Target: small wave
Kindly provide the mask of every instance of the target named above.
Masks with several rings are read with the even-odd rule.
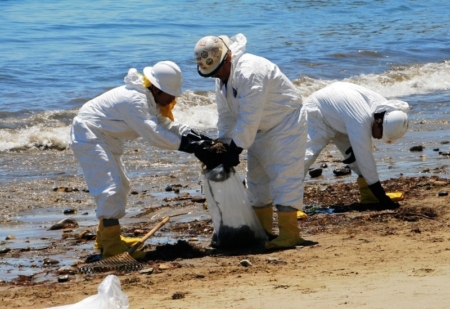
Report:
[[[43,125],[49,127],[56,127],[69,125],[77,112],[74,110],[57,110],[51,111],[31,112],[27,110],[20,111],[11,113],[9,112],[1,113],[0,116],[1,121],[0,125],[0,129],[20,129],[30,127],[37,125]]]
[[[380,74],[363,74],[342,80],[353,83],[366,87],[375,91],[388,98],[425,94],[448,90],[450,89],[450,61],[446,61],[441,63],[436,63],[418,64],[410,66],[396,66],[385,72]],[[338,80],[321,80],[303,76],[293,82],[300,90],[303,96],[306,97],[316,91]]]
[[[70,126],[53,128],[40,125],[37,125],[32,127],[18,130],[0,130],[0,152],[13,151],[21,151],[36,148],[44,150],[47,149],[54,149],[63,150],[68,148],[69,144],[69,136]]]
[[[215,93],[212,91],[187,91],[176,101],[178,102],[173,111],[176,122],[184,123],[196,129],[208,129],[215,128],[217,124],[218,115],[216,106]]]
[[[450,89],[450,62],[446,61],[442,63],[429,63],[420,65],[404,66],[397,66],[388,71],[384,74],[377,75],[373,74],[359,76],[354,78],[355,82],[372,89],[387,97],[400,97],[413,95],[426,94]]]
[[[48,111],[33,113],[10,113],[3,118],[0,127],[0,152],[17,151],[24,151],[32,149],[39,149],[43,150],[52,149],[63,150],[69,148],[69,140],[70,126],[72,121],[78,110],[68,110],[66,111]],[[217,109],[215,103],[214,92],[197,92],[187,91],[177,100],[178,102],[173,111],[174,117],[177,122],[186,124],[203,132],[209,131],[217,126]]]
[[[60,150],[67,149],[69,144],[69,135],[71,122],[76,113],[76,110],[61,110],[59,111],[29,112],[9,114],[8,117],[2,119],[0,126],[0,152],[13,151],[21,151],[31,149],[56,149]]]

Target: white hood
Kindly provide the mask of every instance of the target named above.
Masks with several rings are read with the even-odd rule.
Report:
[[[372,105],[371,110],[372,114],[384,112],[397,111],[403,111],[404,113],[408,113],[410,109],[408,103],[404,101],[398,100],[386,100],[388,101],[380,102],[382,103]]]

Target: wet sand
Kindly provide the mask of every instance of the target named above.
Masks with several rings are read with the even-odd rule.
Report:
[[[3,173],[0,196],[0,290],[6,308],[33,307],[43,308],[74,303],[97,293],[97,287],[107,274],[119,276],[124,291],[130,300],[130,308],[150,307],[173,308],[212,308],[220,301],[224,308],[272,308],[276,306],[285,308],[310,307],[333,308],[344,305],[348,308],[368,307],[422,308],[426,304],[433,304],[432,308],[446,308],[446,292],[442,279],[448,277],[448,259],[445,239],[450,239],[447,210],[448,196],[439,196],[439,192],[450,190],[447,167],[449,158],[434,150],[446,151],[450,139],[442,126],[440,131],[413,131],[400,143],[392,145],[375,144],[374,151],[383,185],[389,191],[403,191],[406,197],[398,210],[360,210],[353,207],[358,200],[358,190],[355,184],[356,175],[336,177],[332,170],[343,166],[341,156],[333,145],[328,145],[313,167],[325,165],[322,176],[313,179],[306,177],[304,201],[309,218],[299,221],[302,237],[310,241],[308,246],[276,252],[266,252],[259,246],[245,250],[220,250],[209,247],[213,228],[201,187],[200,166],[195,157],[182,153],[154,149],[139,141],[128,143],[124,157],[132,185],[126,217],[121,220],[124,235],[141,237],[168,214],[172,219],[146,242],[144,250],[150,252],[149,260],[141,265],[147,272],[113,271],[90,274],[77,272],[87,259],[98,253],[93,247],[96,226],[95,207],[71,150],[36,150],[19,153],[1,153],[0,158]],[[66,218],[77,220],[78,227],[50,231],[51,226]],[[423,151],[413,153],[409,149],[415,145],[424,145]],[[244,175],[245,159],[238,168],[240,176]],[[252,267],[245,267],[239,263],[243,260],[251,261]],[[337,209],[352,210],[340,212],[322,211]],[[69,210],[76,210],[75,214],[63,214]],[[276,219],[273,228],[277,232]]]
[[[184,171],[185,178],[170,168],[156,176],[137,176],[133,182],[138,181],[130,195],[130,212],[124,221],[124,233],[128,236],[139,236],[151,229],[166,215],[172,215],[171,221],[151,238],[144,249],[151,253],[149,261],[142,264],[143,272],[118,270],[96,273],[79,273],[75,270],[93,253],[93,239],[84,239],[79,236],[84,229],[94,230],[96,225],[92,201],[80,177],[66,177],[55,184],[55,180],[42,179],[29,181],[17,181],[1,188],[2,201],[8,201],[8,207],[2,209],[2,232],[15,235],[16,239],[2,241],[0,249],[10,249],[0,254],[0,277],[7,282],[0,282],[3,305],[7,308],[42,308],[72,304],[97,294],[97,287],[108,274],[116,275],[120,279],[122,291],[129,297],[130,308],[215,308],[220,303],[222,308],[291,308],[306,307],[335,308],[342,306],[349,308],[446,308],[449,300],[445,282],[449,274],[447,241],[450,237],[448,206],[448,196],[439,196],[439,192],[450,190],[450,181],[436,176],[400,177],[382,182],[386,190],[406,192],[400,208],[393,210],[356,210],[332,214],[320,212],[310,213],[307,219],[299,220],[302,236],[310,242],[302,246],[282,251],[268,252],[259,246],[237,250],[218,250],[208,246],[213,228],[199,188],[196,167],[191,171]],[[305,189],[305,204],[327,207],[350,207],[358,198],[358,190],[350,175],[333,182],[308,182]],[[66,217],[76,218],[80,227],[49,231],[51,225]],[[179,194],[164,191],[168,184],[181,185]],[[77,214],[69,216],[63,214],[64,210],[77,207]],[[329,158],[326,175],[335,163]],[[61,155],[48,152],[47,155]],[[6,212],[10,217],[4,220]]]
[[[95,234],[97,222],[94,202],[87,189],[78,164],[70,149],[61,151],[49,149],[45,150],[34,150],[18,153],[0,153],[3,173],[0,194],[0,201],[3,206],[0,210],[0,240],[13,239],[1,243],[0,249],[23,252],[17,255],[0,254],[0,280],[9,281],[17,280],[19,274],[31,276],[42,272],[41,261],[47,257],[49,248],[58,248],[58,252],[51,252],[59,262],[58,267],[69,266],[97,252],[92,248],[93,241],[80,240],[77,235],[86,229],[91,234]],[[178,240],[187,240],[195,237],[198,245],[202,247],[208,246],[212,230],[212,224],[202,195],[201,166],[194,156],[179,152],[155,149],[138,140],[127,144],[124,160],[132,185],[126,216],[121,221],[124,228],[132,236],[135,229],[147,231],[165,215],[173,216],[170,224],[204,222],[204,231],[189,235],[182,229],[175,233],[170,230],[163,229],[146,242],[149,246],[174,243]],[[439,155],[439,151],[446,151],[450,146],[446,142],[450,137],[440,124],[441,130],[436,130],[436,124],[426,127],[429,123],[415,124],[423,130],[409,132],[398,144],[388,145],[375,141],[374,151],[381,180],[397,179],[401,177],[433,176],[448,177],[447,165],[450,157]],[[345,166],[341,163],[342,157],[335,147],[329,144],[313,166],[317,168],[326,165],[321,176],[316,178],[306,177],[305,188],[305,206],[328,207],[333,203],[350,204],[357,201],[357,195],[350,197],[344,192],[330,200],[320,196],[308,197],[308,190],[317,186],[323,188],[355,182],[356,175],[335,177],[333,170]],[[52,225],[66,218],[75,219],[79,227],[65,230],[48,230]],[[242,163],[238,166],[239,174],[244,178],[245,160],[243,156]],[[417,152],[409,151],[413,145],[424,145],[424,150]],[[49,279],[35,276],[35,281],[45,281]],[[63,214],[73,210],[75,214]],[[175,191],[166,191],[172,186]]]

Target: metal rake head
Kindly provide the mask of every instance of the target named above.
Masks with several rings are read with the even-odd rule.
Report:
[[[139,270],[143,268],[143,264],[140,263],[130,255],[137,249],[150,237],[159,229],[166,223],[169,221],[170,217],[164,217],[162,221],[144,236],[140,240],[140,241],[131,247],[128,251],[121,254],[115,255],[99,261],[80,267],[78,271],[80,273],[86,274],[91,273],[102,272],[114,270],[124,271],[134,271]]]
[[[81,266],[78,270],[79,273],[87,274],[94,273],[110,271],[114,270],[123,271],[136,271],[142,269],[144,265],[136,260],[127,252],[121,254],[110,257],[87,265]]]

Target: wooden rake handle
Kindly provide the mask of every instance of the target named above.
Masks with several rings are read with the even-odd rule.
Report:
[[[168,216],[164,218],[163,219],[157,226],[156,226],[140,239],[139,242],[138,242],[129,249],[128,252],[130,254],[134,252],[136,250],[150,237],[157,231],[166,223],[169,221],[170,217]]]

